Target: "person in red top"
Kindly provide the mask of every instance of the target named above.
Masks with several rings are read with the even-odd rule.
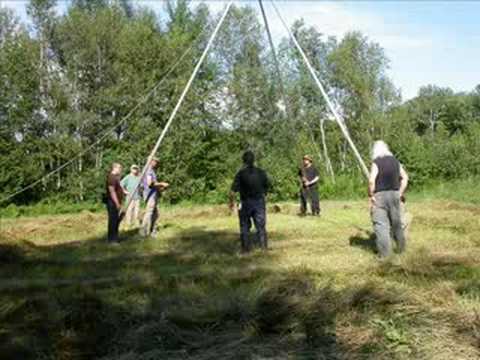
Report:
[[[118,237],[120,221],[120,211],[124,195],[124,192],[121,186],[120,182],[122,171],[122,165],[118,163],[113,163],[110,171],[107,176],[106,183],[106,203],[108,214],[108,232],[107,239],[110,244],[117,244],[119,240]]]

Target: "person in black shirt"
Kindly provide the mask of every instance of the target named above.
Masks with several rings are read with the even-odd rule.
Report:
[[[118,240],[119,227],[122,215],[121,210],[122,201],[124,196],[124,191],[120,184],[120,179],[122,171],[122,166],[118,163],[113,163],[111,169],[106,178],[106,203],[108,214],[108,232],[107,239],[110,244],[118,244],[119,238]]]
[[[299,172],[299,176],[301,181],[300,200],[300,215],[302,216],[306,215],[307,211],[307,202],[311,202],[310,203],[311,210],[313,215],[318,216],[320,215],[320,207],[318,189],[319,174],[317,170],[313,165],[313,160],[311,156],[305,155],[303,158],[303,165]]]
[[[406,247],[406,240],[404,231],[405,223],[402,212],[402,202],[408,183],[408,175],[401,164],[393,155],[386,144],[382,141],[376,141],[373,146],[372,151],[372,164],[369,179],[369,186],[368,191],[372,221],[376,237],[376,243],[379,255],[383,258],[389,257],[392,251],[391,240],[391,234],[398,245],[398,252],[403,253]]]
[[[244,166],[236,175],[231,188],[230,197],[230,208],[233,209],[235,205],[235,193],[240,193],[240,206],[239,211],[240,233],[241,246],[242,252],[249,252],[252,247],[249,239],[249,235],[252,219],[256,229],[257,241],[263,249],[267,249],[266,219],[266,215],[265,196],[270,187],[269,181],[265,171],[254,166],[255,158],[253,152],[248,151],[243,154]]]

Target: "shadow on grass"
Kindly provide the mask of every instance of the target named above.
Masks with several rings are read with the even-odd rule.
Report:
[[[394,278],[412,283],[424,283],[428,284],[437,281],[452,281],[457,285],[459,293],[466,293],[470,292],[470,288],[474,289],[476,284],[480,279],[480,268],[477,261],[473,258],[450,255],[432,254],[420,252],[404,261],[401,266],[396,266],[392,267],[387,264],[378,268],[378,274],[382,276]]]
[[[239,256],[238,232],[209,230],[201,226],[179,230],[174,236],[158,240],[150,239],[138,244],[136,232],[127,233],[126,240],[120,247],[108,247],[103,237],[68,244],[14,250],[9,263],[0,265],[1,274],[5,274],[5,267],[13,267],[18,273],[10,271],[12,277],[21,275],[25,280],[25,286],[3,289],[0,304],[0,354],[10,359],[35,359],[39,358],[124,360],[137,359],[222,359],[287,358],[298,359],[377,358],[376,353],[386,355],[381,335],[351,339],[355,334],[338,334],[338,314],[356,313],[356,322],[368,323],[372,312],[380,316],[406,299],[391,289],[380,289],[373,283],[337,291],[328,285],[318,286],[318,273],[303,269],[277,271],[274,266],[278,260],[274,251],[265,253],[258,251],[246,256]],[[107,279],[102,283],[86,281],[90,279]],[[72,280],[59,284],[58,279]]]
[[[375,253],[377,253],[376,242],[376,238],[375,233],[369,231],[365,231],[365,235],[359,234],[354,235],[349,238],[349,242],[351,246],[358,247],[370,252]]]
[[[183,231],[179,235],[167,240],[167,243],[173,251],[184,253],[215,255],[223,255],[232,256],[239,252],[239,236],[236,232],[225,230],[207,230],[206,227],[192,227]]]
[[[290,353],[303,354],[305,359],[334,358],[339,346],[335,333],[336,315],[335,295],[328,289],[316,289],[311,274],[303,272],[274,272],[268,265],[276,260],[274,253],[258,251],[246,256],[238,256],[238,233],[231,231],[212,231],[199,226],[179,231],[175,236],[163,240],[150,239],[141,244],[134,243],[139,238],[134,231],[126,233],[124,245],[111,248],[105,244],[103,237],[47,247],[3,248],[10,263],[0,265],[2,279],[11,274],[12,282],[3,284],[0,306],[0,353],[7,358],[18,359],[56,358],[61,359],[213,359],[251,359],[254,353],[256,357],[277,357]],[[166,249],[149,254],[136,251],[157,241],[161,241]],[[23,281],[13,280],[20,275]]]
[[[425,285],[429,289],[447,278],[451,283],[434,292],[438,296],[460,296],[470,299],[478,298],[480,287],[478,265],[461,258],[421,254],[411,261],[411,254],[405,257],[401,266],[374,266],[372,283],[362,284],[363,275],[356,276],[341,289],[324,285],[327,276],[302,269],[279,271],[277,252],[256,252],[248,256],[238,256],[238,232],[212,230],[202,227],[183,228],[171,223],[164,226],[165,233],[176,233],[169,238],[153,239],[140,243],[136,230],[123,233],[125,240],[120,247],[108,247],[103,236],[44,248],[25,242],[0,248],[0,279],[10,278],[10,286],[0,290],[0,354],[7,359],[200,359],[390,359],[413,358],[423,352],[400,353],[407,346],[415,350],[416,342],[411,340],[415,331],[430,330],[432,317],[409,298],[409,294]],[[472,344],[479,344],[480,320],[461,317],[456,321],[460,335],[472,338]],[[370,251],[373,241],[370,233],[359,232],[350,239],[352,245]],[[270,234],[273,240],[289,240],[297,236],[293,230],[282,234]],[[437,322],[440,335],[449,324],[446,319],[444,327]],[[216,216],[215,211],[197,216]],[[428,320],[426,325],[418,325],[423,318]]]

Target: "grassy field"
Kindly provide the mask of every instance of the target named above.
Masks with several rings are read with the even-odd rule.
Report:
[[[298,218],[295,204],[280,204],[280,213],[270,211],[268,222],[271,250],[265,253],[258,251],[246,256],[239,255],[237,219],[223,207],[169,208],[162,213],[159,238],[142,242],[134,231],[124,232],[122,246],[107,246],[104,239],[106,215],[86,211],[79,214],[1,220],[0,265],[0,358],[5,359],[374,359],[480,359],[480,206],[456,201],[417,199],[408,205],[413,218],[407,254],[392,262],[380,262],[374,252],[366,202],[323,202],[323,218]]]

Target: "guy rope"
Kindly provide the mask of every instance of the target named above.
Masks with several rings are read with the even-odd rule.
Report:
[[[41,183],[46,179],[59,172],[93,149],[109,135],[128,120],[129,120],[136,111],[147,102],[165,80],[191,51],[195,44],[192,44],[170,68],[156,85],[142,97],[129,113],[113,126],[105,131],[95,142],[60,166],[28,185],[0,199],[0,203],[7,201],[16,196],[32,188]],[[128,208],[134,194],[138,189],[143,180],[153,158],[157,152],[180,108],[221,27],[234,1],[229,1],[208,42],[170,116],[147,159],[145,165],[142,170],[141,177],[136,189],[128,196],[125,208]],[[337,112],[304,51],[284,20],[280,12],[273,1],[274,0],[270,0],[278,16],[300,54],[322,95],[329,109],[333,115],[344,136],[358,161],[365,176],[368,177],[368,170],[350,135],[346,125],[344,121]],[[284,106],[287,106],[286,101],[285,91],[272,38],[263,6],[262,1],[259,0],[260,5],[274,59],[277,74],[279,78],[279,83],[282,99]],[[197,38],[199,39],[205,28]]]
[[[325,101],[329,109],[333,115],[343,134],[354,154],[358,161],[363,172],[368,180],[369,175],[369,171],[362,158],[359,152],[350,136],[348,129],[344,121],[337,112],[324,88],[308,58],[299,43],[282,16],[280,12],[276,6],[273,0],[271,2],[277,14],[295,46],[301,55],[308,69],[311,74]]]
[[[146,161],[141,174],[140,179],[135,188],[128,197],[124,208],[127,209],[133,199],[133,195],[137,192],[144,178],[152,160],[157,152],[172,123],[190,88],[194,80],[216,37],[218,32],[226,17],[234,1],[230,1],[226,7],[223,14],[210,38],[187,83],[163,130],[158,138],[156,143]]]
[[[91,151],[117,129],[128,121],[138,109],[146,103],[156,92],[178,66],[193,49],[198,41],[201,40],[203,34],[206,30],[205,27],[192,43],[182,54],[169,68],[155,85],[143,96],[139,99],[137,103],[127,114],[111,127],[97,134],[97,140],[89,146],[72,157],[64,163],[35,181],[16,191],[0,199],[0,204],[7,201],[24,192],[40,184],[45,180],[54,175],[73,163],[75,161]]]

